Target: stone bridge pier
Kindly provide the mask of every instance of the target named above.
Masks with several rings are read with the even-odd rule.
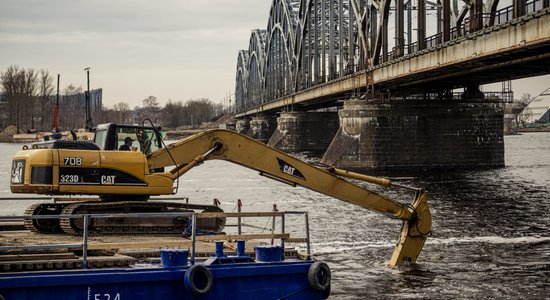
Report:
[[[399,169],[414,167],[425,169],[442,168],[446,169],[463,168],[504,167],[503,114],[503,110],[498,102],[485,100],[476,93],[473,97],[478,99],[466,99],[474,93],[465,94],[462,100],[387,101],[346,100],[339,113],[340,127],[320,162],[344,168]]]
[[[322,154],[327,148],[339,127],[339,121],[337,112],[282,112],[277,119],[277,128],[269,140],[268,145],[282,150],[286,152],[293,153],[305,151],[309,151]]]
[[[235,127],[235,131],[236,131],[241,134],[245,134],[246,135],[250,129],[250,118],[245,117],[245,118],[240,119],[236,120]]]
[[[276,118],[273,116],[264,115],[260,115],[252,118],[250,122],[250,128],[247,135],[263,143],[267,143],[272,135],[276,128]]]

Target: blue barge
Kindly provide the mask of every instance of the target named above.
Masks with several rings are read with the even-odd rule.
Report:
[[[0,279],[0,299],[25,299],[42,300],[83,299],[100,300],[155,299],[163,300],[174,299],[321,299],[328,297],[329,289],[321,290],[312,287],[308,280],[308,271],[315,266],[313,261],[288,261],[264,263],[253,262],[205,266],[196,263],[203,268],[194,269],[190,266],[173,268],[162,267],[142,269],[129,268],[104,270],[69,271],[18,273],[2,275]],[[202,270],[194,275],[194,289],[188,285],[190,271]],[[211,282],[205,274],[204,269],[208,270],[212,277]]]
[[[281,245],[254,246],[254,258],[245,252],[245,240],[237,240],[236,251],[232,256],[224,254],[224,241],[215,241],[215,252],[208,259],[199,261],[195,256],[195,242],[198,238],[196,230],[196,216],[201,214],[193,214],[192,218],[191,249],[160,249],[160,263],[139,263],[134,266],[103,269],[87,269],[86,256],[88,244],[86,230],[83,235],[83,243],[82,270],[30,271],[0,273],[0,300],[24,299],[43,300],[81,299],[98,300],[157,299],[161,300],[178,299],[322,299],[329,297],[331,274],[327,264],[311,259],[309,253],[309,231],[306,225],[308,253],[306,259],[285,258],[284,241],[281,237]],[[37,246],[0,246],[0,251],[15,250],[29,250]],[[96,215],[84,215],[85,225],[88,218],[100,218],[106,216]],[[63,248],[68,245],[56,245]]]

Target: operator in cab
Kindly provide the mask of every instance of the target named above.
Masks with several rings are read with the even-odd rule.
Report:
[[[133,141],[131,137],[126,137],[124,140],[124,144],[119,147],[119,150],[124,151],[130,151]]]

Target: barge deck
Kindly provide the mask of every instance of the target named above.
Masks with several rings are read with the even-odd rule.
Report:
[[[192,219],[191,232],[178,236],[156,235],[88,235],[86,225],[82,237],[58,234],[43,234],[22,230],[0,230],[0,299],[74,299],[78,298],[95,299],[154,299],[259,299],[325,299],[330,293],[330,270],[325,263],[312,260],[310,250],[308,216],[306,212],[273,212],[202,213],[187,213]],[[205,234],[197,230],[197,218],[238,218],[236,234]],[[291,237],[285,228],[285,216],[290,215],[304,215],[305,226],[304,237]],[[242,234],[242,226],[258,230],[260,226],[241,223],[243,217],[249,219],[259,217],[269,218],[273,225],[268,232]],[[20,222],[27,218],[54,218],[60,216],[22,216],[18,217],[0,217],[0,222]],[[106,215],[75,215],[71,218],[83,218],[84,225],[94,218],[110,218],[123,216],[110,214]],[[305,254],[289,247],[293,243],[306,244]],[[125,217],[159,217],[159,214],[126,214]],[[275,230],[275,218],[279,218],[280,229]]]
[[[59,234],[39,234],[24,230],[17,231],[0,231],[0,249],[5,249],[0,251],[0,272],[67,269],[82,269],[82,237]],[[189,249],[192,245],[192,239],[183,237],[146,235],[109,235],[105,236],[88,236],[87,254],[88,268],[120,267],[131,266],[141,262],[149,262],[158,263],[160,259],[160,249],[170,248],[177,249]],[[210,236],[199,236],[196,245],[196,258],[207,258],[215,252],[215,244],[211,241],[224,240],[224,249],[228,252],[236,252],[236,242],[232,238],[237,236],[229,235],[214,235]],[[245,252],[251,257],[255,257],[254,246],[267,246],[271,243],[255,239],[259,237],[270,238],[290,238],[289,234],[259,235],[243,235],[238,239],[247,240]],[[303,254],[292,248],[285,248],[285,258],[306,258]]]

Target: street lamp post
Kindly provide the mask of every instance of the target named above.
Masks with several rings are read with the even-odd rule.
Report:
[[[88,130],[92,129],[93,125],[91,116],[90,97],[91,97],[90,90],[90,67],[88,67],[84,69],[87,73],[87,90],[85,94],[85,98],[86,120],[85,128]]]
[[[60,74],[57,74],[57,86],[56,101],[54,107],[53,126],[54,133],[59,131],[59,102],[60,94],[59,90],[60,78]]]

